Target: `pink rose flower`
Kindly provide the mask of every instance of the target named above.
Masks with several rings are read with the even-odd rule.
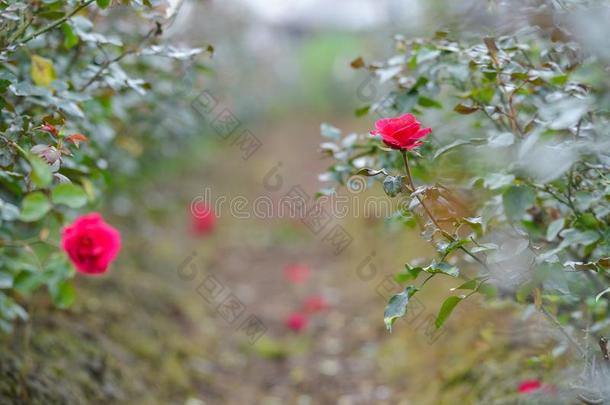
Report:
[[[101,274],[106,272],[111,262],[115,259],[119,252],[121,247],[121,240],[120,233],[114,228],[105,222],[99,213],[91,213],[77,218],[72,225],[65,227],[62,231],[62,239],[61,244],[63,249],[79,272],[90,275],[95,274]]]
[[[304,305],[304,311],[308,313],[315,313],[323,311],[329,308],[331,306],[328,302],[323,296],[317,295],[312,295],[305,300]]]
[[[306,327],[308,323],[308,319],[306,315],[302,313],[298,312],[291,313],[286,319],[285,322],[286,327],[296,332],[300,332]]]
[[[201,201],[191,206],[192,231],[195,235],[200,236],[204,236],[210,234],[214,230],[216,223],[216,216],[211,207]]]
[[[309,279],[310,275],[310,271],[308,267],[304,265],[300,264],[290,264],[285,267],[284,271],[284,275],[289,282],[294,284],[298,284],[305,283]]]
[[[373,135],[380,135],[384,143],[393,149],[408,150],[414,149],[424,143],[420,140],[432,132],[431,128],[421,128],[421,124],[417,120],[412,114],[405,114],[399,117],[379,119],[375,124],[376,129],[370,132]]]

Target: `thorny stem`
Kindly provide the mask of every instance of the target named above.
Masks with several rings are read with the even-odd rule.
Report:
[[[451,235],[442,229],[433,214],[419,194],[415,194],[415,196],[427,215],[440,233],[450,242],[454,242],[457,240]],[[404,164],[407,177],[408,184],[411,190],[411,192],[415,192],[415,187],[414,185],[406,151],[402,150],[401,152]],[[486,270],[490,270],[484,261],[483,261],[471,252],[466,248],[460,245],[459,249],[469,256],[478,263],[483,266]]]

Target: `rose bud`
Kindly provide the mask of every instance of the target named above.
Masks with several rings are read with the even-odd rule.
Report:
[[[59,132],[55,126],[46,122],[42,124],[40,128],[41,130],[49,133],[55,137],[57,137],[59,133]]]

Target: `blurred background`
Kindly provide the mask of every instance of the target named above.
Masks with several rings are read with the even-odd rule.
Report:
[[[474,300],[462,305],[439,332],[432,325],[440,302],[434,293],[424,295],[406,320],[397,322],[391,334],[386,331],[381,318],[387,299],[395,290],[390,277],[407,262],[433,253],[417,233],[364,208],[365,196],[383,196],[382,189],[361,190],[357,185],[337,192],[360,206],[360,213],[313,224],[275,212],[263,217],[252,212],[254,200],[261,197],[278,207],[281,198],[296,190],[312,197],[326,185],[319,176],[329,164],[319,152],[321,122],[348,132],[368,133],[378,116],[374,113],[358,117],[355,110],[384,98],[384,85],[349,65],[360,55],[368,61],[387,57],[394,49],[393,35],[424,36],[449,27],[484,33],[522,24],[519,16],[486,1],[350,0],[320,1],[240,0],[186,1],[168,7],[175,19],[165,33],[168,43],[215,48],[205,69],[185,69],[189,97],[167,96],[163,122],[150,128],[161,136],[174,136],[187,128],[198,133],[196,142],[166,148],[159,157],[127,170],[138,171],[138,181],[117,185],[104,211],[123,234],[124,249],[108,276],[101,279],[79,278],[76,308],[65,313],[45,308],[31,310],[34,324],[19,332],[18,338],[28,337],[28,364],[38,369],[39,381],[28,389],[54,401],[107,403],[264,404],[415,404],[492,403],[490,398],[506,398],[505,403],[514,403],[519,382],[549,374],[544,358],[529,357],[557,337],[558,331],[536,328],[536,316],[516,319],[509,303],[490,307]],[[192,208],[203,201],[212,205],[215,221],[193,226]],[[127,153],[139,154],[137,140],[120,143]],[[242,198],[250,204],[237,215],[231,201]],[[434,284],[440,297],[450,285],[441,282]],[[432,115],[423,118],[424,126],[439,126]],[[150,125],[150,116],[132,122],[137,127]],[[182,117],[179,111],[194,110],[196,119]],[[61,386],[52,384],[59,370],[63,370]],[[341,231],[344,238],[339,245],[333,231]]]

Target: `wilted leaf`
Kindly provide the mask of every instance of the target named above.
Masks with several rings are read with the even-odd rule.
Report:
[[[351,67],[355,69],[359,69],[365,67],[365,65],[364,61],[362,57],[358,57],[357,59],[353,60],[350,64]]]
[[[84,142],[88,141],[88,138],[84,135],[79,133],[75,133],[65,138],[67,141],[73,143],[78,148],[80,144],[80,142]]]
[[[454,107],[454,111],[460,114],[467,115],[467,114],[471,114],[479,110],[479,107],[467,106],[460,103]]]
[[[50,87],[51,83],[57,78],[52,61],[46,58],[36,55],[31,55],[31,77],[34,83],[39,86],[46,87]]]

